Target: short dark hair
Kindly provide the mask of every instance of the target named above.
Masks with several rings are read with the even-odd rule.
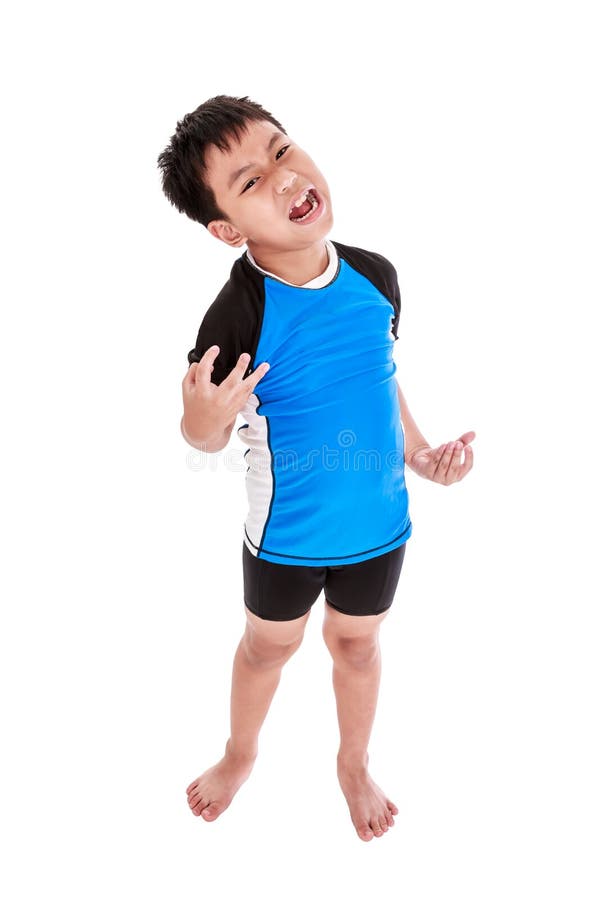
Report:
[[[204,102],[192,112],[187,114],[179,121],[167,147],[159,154],[157,162],[162,174],[162,189],[170,202],[182,213],[205,226],[214,219],[229,220],[226,214],[218,207],[214,193],[205,180],[205,151],[209,145],[214,145],[224,152],[230,151],[230,140],[234,137],[239,142],[252,120],[266,120],[287,134],[281,124],[259,104],[246,97],[238,98],[225,95],[217,95]]]

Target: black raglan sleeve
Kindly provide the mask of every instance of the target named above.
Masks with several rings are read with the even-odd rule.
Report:
[[[395,267],[390,260],[380,254],[372,252],[371,256],[375,258],[377,264],[378,278],[377,285],[382,292],[389,300],[393,308],[393,316],[390,329],[395,341],[398,340],[398,331],[401,307],[401,298],[397,272]]]
[[[234,268],[232,276],[206,311],[199,328],[195,345],[187,354],[188,365],[199,362],[204,353],[214,345],[218,345],[220,350],[213,363],[214,369],[211,375],[211,382],[219,386],[237,364],[240,355],[245,352],[250,353],[250,361],[242,377],[245,377],[254,365],[261,315],[260,293],[241,273],[240,266]]]
[[[239,331],[228,312],[227,305],[219,296],[209,307],[203,318],[198,331],[195,345],[189,352],[187,356],[189,365],[195,362],[199,362],[204,353],[214,345],[219,345],[220,351],[213,363],[214,369],[211,375],[211,381],[218,386],[229,374],[237,363],[240,354],[244,351],[241,345]]]
[[[398,340],[398,330],[401,305],[401,299],[400,290],[398,282],[397,272],[393,264],[388,261],[389,267],[389,291],[388,295],[394,308],[394,315],[391,326],[391,332],[394,336],[394,340]]]

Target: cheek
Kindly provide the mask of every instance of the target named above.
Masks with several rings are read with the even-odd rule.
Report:
[[[325,178],[322,173],[312,159],[306,154],[304,154],[305,163],[307,167],[311,170],[315,177],[315,180],[319,181],[324,189],[329,193],[328,185]]]
[[[265,192],[264,197],[256,197],[251,207],[244,211],[244,228],[251,233],[255,235],[272,235],[274,224],[279,222],[281,214],[273,198],[269,198]]]
[[[318,169],[311,157],[305,153],[299,154],[301,162],[305,167],[309,167],[318,173]]]

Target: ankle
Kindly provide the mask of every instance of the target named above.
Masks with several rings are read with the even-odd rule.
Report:
[[[257,757],[258,752],[257,748],[241,747],[233,744],[231,737],[226,742],[225,756],[230,760],[239,764],[253,764]]]
[[[349,751],[340,749],[337,755],[337,767],[339,771],[358,773],[366,773],[368,769],[369,759],[368,752]]]

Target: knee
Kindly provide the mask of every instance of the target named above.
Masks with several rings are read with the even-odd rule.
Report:
[[[367,669],[373,666],[379,659],[379,643],[377,635],[370,635],[366,636],[347,637],[333,636],[325,636],[325,642],[336,665],[358,669]]]
[[[251,630],[247,630],[242,640],[246,660],[252,667],[264,668],[281,666],[289,659],[302,643],[302,636],[290,642],[281,643],[268,641],[258,635]]]

